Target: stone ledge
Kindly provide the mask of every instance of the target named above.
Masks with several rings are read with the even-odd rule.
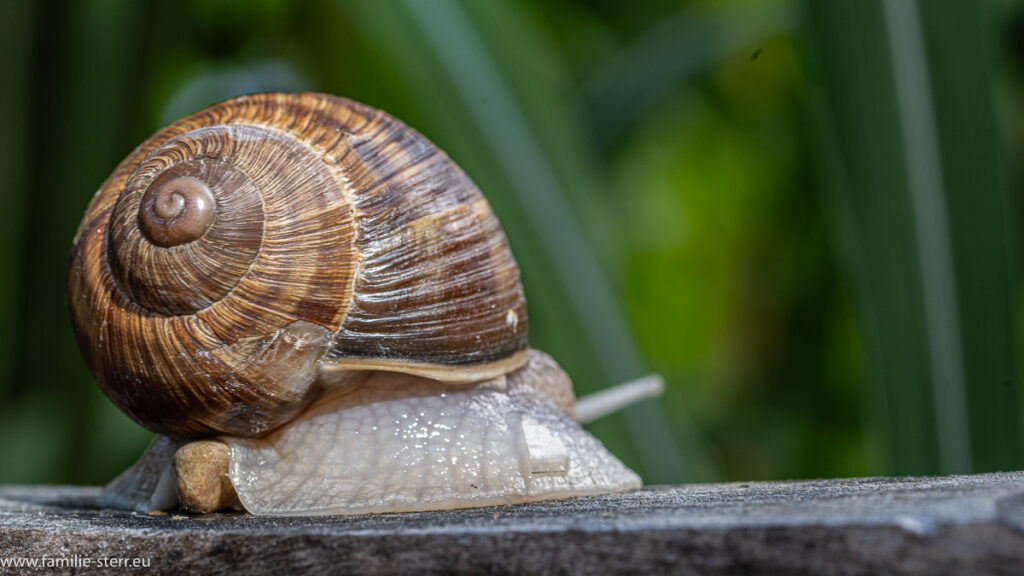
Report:
[[[61,502],[88,501],[99,489],[78,487],[0,486],[0,558],[141,557],[152,561],[145,573],[181,573],[186,570],[215,574],[334,573],[560,573],[577,574],[666,572],[688,574],[1024,574],[1024,472],[921,478],[877,478],[650,487],[630,493],[533,504],[436,512],[336,517],[261,518],[233,513],[202,516],[156,515],[60,506]],[[77,573],[97,573],[101,571],[81,569]]]

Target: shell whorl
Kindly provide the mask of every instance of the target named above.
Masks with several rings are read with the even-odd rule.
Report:
[[[170,171],[164,174],[149,186],[142,198],[138,214],[138,226],[143,235],[150,243],[163,248],[168,248],[200,240],[216,219],[217,202],[212,191],[205,181],[208,177],[205,170],[200,169],[196,175],[187,175],[189,171],[187,165],[176,174]]]
[[[292,321],[303,320],[327,327],[337,326],[350,291],[354,264],[354,227],[348,197],[336,175],[315,151],[296,138],[258,125],[219,124],[195,128],[166,140],[142,161],[127,181],[113,208],[107,230],[107,261],[114,278],[132,302],[149,311],[166,316],[196,314],[225,341],[266,334]],[[162,194],[183,195],[207,192],[214,203],[205,202],[205,209],[214,212],[207,222],[188,218],[191,212],[201,212],[194,198],[185,199],[178,218],[159,219],[152,199]],[[160,224],[176,240],[167,247],[153,241],[143,224],[148,221]],[[194,183],[183,191],[182,181]]]
[[[386,114],[341,98],[315,94],[257,94],[221,102],[161,129],[124,160],[92,199],[76,237],[69,268],[68,297],[79,345],[100,386],[119,407],[144,426],[172,436],[195,437],[217,434],[259,435],[290,420],[312,400],[324,375],[366,360],[372,367],[405,371],[404,366],[469,367],[507,358],[526,349],[526,316],[518,272],[500,228],[482,195],[457,166],[421,135]]]

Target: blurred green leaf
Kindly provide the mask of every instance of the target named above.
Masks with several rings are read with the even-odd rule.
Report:
[[[4,209],[0,215],[0,269],[7,272],[0,275],[0,302],[6,303],[0,309],[0,419],[4,413],[15,375],[15,348],[17,344],[19,314],[23,307],[15,305],[22,297],[19,271],[22,267],[24,248],[22,241],[24,215],[30,180],[28,171],[30,126],[26,112],[30,108],[32,81],[32,26],[25,24],[33,21],[33,2],[26,0],[13,0],[0,5],[0,49],[5,56],[0,66],[0,82],[5,87],[0,92],[0,123],[4,128],[0,133],[0,174],[4,175],[0,188]]]
[[[1017,469],[1024,465],[1024,442],[1021,437],[1021,382],[1017,370],[1020,339],[1012,319],[1019,316],[1015,296],[1017,276],[1013,266],[1015,230],[1001,130],[997,127],[994,90],[997,85],[993,68],[996,26],[986,3],[966,3],[944,0],[919,3],[921,24],[929,60],[928,72],[932,77],[933,112],[940,135],[937,143],[950,221],[949,227],[959,308],[958,321],[962,353],[972,469],[978,471]],[[963,408],[950,406],[941,410],[950,411]]]
[[[869,348],[874,409],[884,427],[891,471],[900,473],[967,472],[976,469],[1018,468],[1021,464],[1020,400],[1014,348],[1016,311],[1012,295],[1011,238],[1005,176],[993,109],[985,27],[978,4],[874,0],[854,3],[808,2],[812,55],[821,78],[823,90],[819,152],[848,273],[859,291],[860,318]]]
[[[196,71],[174,91],[161,110],[159,124],[164,125],[213,103],[241,94],[260,92],[309,90],[309,83],[289,63],[281,61],[258,61],[240,65],[212,65],[202,70]]]
[[[581,97],[593,120],[594,134],[597,146],[604,148],[617,141],[627,129],[673,92],[719,63],[728,55],[740,49],[746,49],[760,40],[792,30],[795,21],[790,2],[773,0],[756,2],[728,2],[709,4],[695,3],[687,5],[613,54],[581,86]]]

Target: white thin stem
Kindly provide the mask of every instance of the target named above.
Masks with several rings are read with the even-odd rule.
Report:
[[[580,423],[586,424],[618,411],[641,400],[659,396],[664,390],[664,380],[660,375],[652,374],[582,397],[578,399],[575,406],[576,418]]]

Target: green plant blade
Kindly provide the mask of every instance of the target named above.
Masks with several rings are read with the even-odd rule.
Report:
[[[647,31],[615,53],[586,79],[581,88],[580,96],[590,113],[596,145],[605,148],[618,141],[626,130],[659,103],[737,50],[746,48],[759,39],[792,31],[795,23],[791,2],[762,1],[754,3],[689,4]]]
[[[968,3],[875,0],[852,3],[807,1],[810,53],[822,86],[817,150],[847,271],[857,290],[860,321],[870,361],[872,408],[882,431],[891,473],[963,472],[1021,466],[1021,446],[1018,383],[1014,353],[1016,311],[1012,297],[1011,234],[1001,144],[996,130],[983,22],[978,6]]]

